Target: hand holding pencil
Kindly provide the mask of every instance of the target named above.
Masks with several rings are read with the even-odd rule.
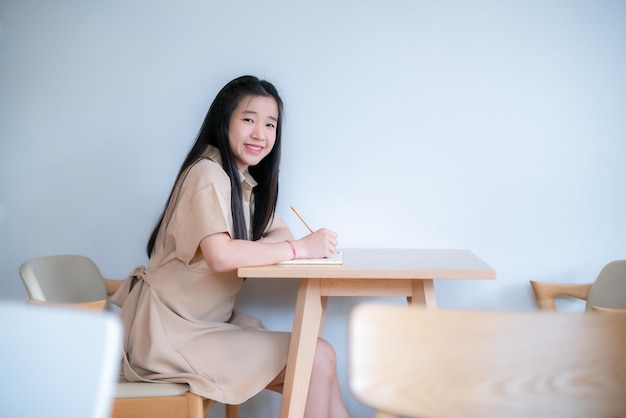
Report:
[[[304,244],[300,251],[297,250],[298,258],[327,258],[332,256],[336,250],[337,246],[337,235],[334,231],[324,228],[314,231],[308,223],[304,219],[293,205],[290,205],[291,209],[310,232],[310,234],[299,240],[296,242]]]

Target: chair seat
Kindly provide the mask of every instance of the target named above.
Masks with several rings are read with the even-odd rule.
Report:
[[[130,382],[120,375],[115,391],[115,399],[130,398],[166,397],[169,396],[179,396],[184,394],[189,391],[189,385],[184,383],[178,383],[160,382],[156,383],[140,382]]]

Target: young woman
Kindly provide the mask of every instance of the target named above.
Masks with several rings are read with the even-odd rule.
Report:
[[[240,404],[265,388],[282,392],[289,340],[289,333],[266,331],[259,320],[234,310],[235,297],[244,282],[235,274],[238,267],[270,264],[294,258],[317,258],[331,256],[337,247],[337,233],[324,228],[297,240],[275,212],[277,199],[282,127],[282,101],[273,85],[252,76],[242,76],[228,83],[216,96],[200,129],[195,143],[182,165],[164,210],[147,244],[148,266],[135,269],[112,298],[113,302],[122,307],[121,317],[125,328],[125,375],[130,380],[155,380],[189,383],[192,392],[223,403]],[[335,352],[328,343],[320,339],[317,344],[305,415],[312,418],[349,417],[338,387]]]

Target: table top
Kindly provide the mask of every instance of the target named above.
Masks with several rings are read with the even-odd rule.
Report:
[[[318,265],[296,264],[287,265],[281,264],[256,267],[246,267],[238,269],[238,276],[249,278],[323,278],[346,279],[496,279],[496,273],[494,269],[470,251],[461,249],[339,249],[343,254],[343,265]]]

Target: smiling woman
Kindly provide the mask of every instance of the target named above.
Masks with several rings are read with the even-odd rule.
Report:
[[[259,320],[235,310],[235,297],[244,281],[236,275],[236,268],[272,264],[295,258],[319,258],[333,255],[337,245],[337,233],[323,228],[296,241],[286,225],[275,213],[278,189],[282,123],[282,101],[273,85],[251,76],[242,76],[228,83],[218,94],[211,106],[191,150],[182,165],[164,210],[148,242],[149,265],[135,268],[111,300],[121,308],[125,329],[129,330],[125,340],[125,376],[132,381],[153,380],[189,383],[192,392],[225,404],[240,404],[265,388],[282,393],[290,337],[288,333],[267,331]],[[307,417],[348,417],[342,400],[337,377],[335,351],[321,338],[317,344],[306,412]]]
[[[242,100],[234,112],[229,125],[229,142],[238,167],[241,172],[245,171],[249,166],[255,166],[272,151],[276,140],[276,127],[278,120],[278,106],[275,98],[260,96],[251,96]]]

